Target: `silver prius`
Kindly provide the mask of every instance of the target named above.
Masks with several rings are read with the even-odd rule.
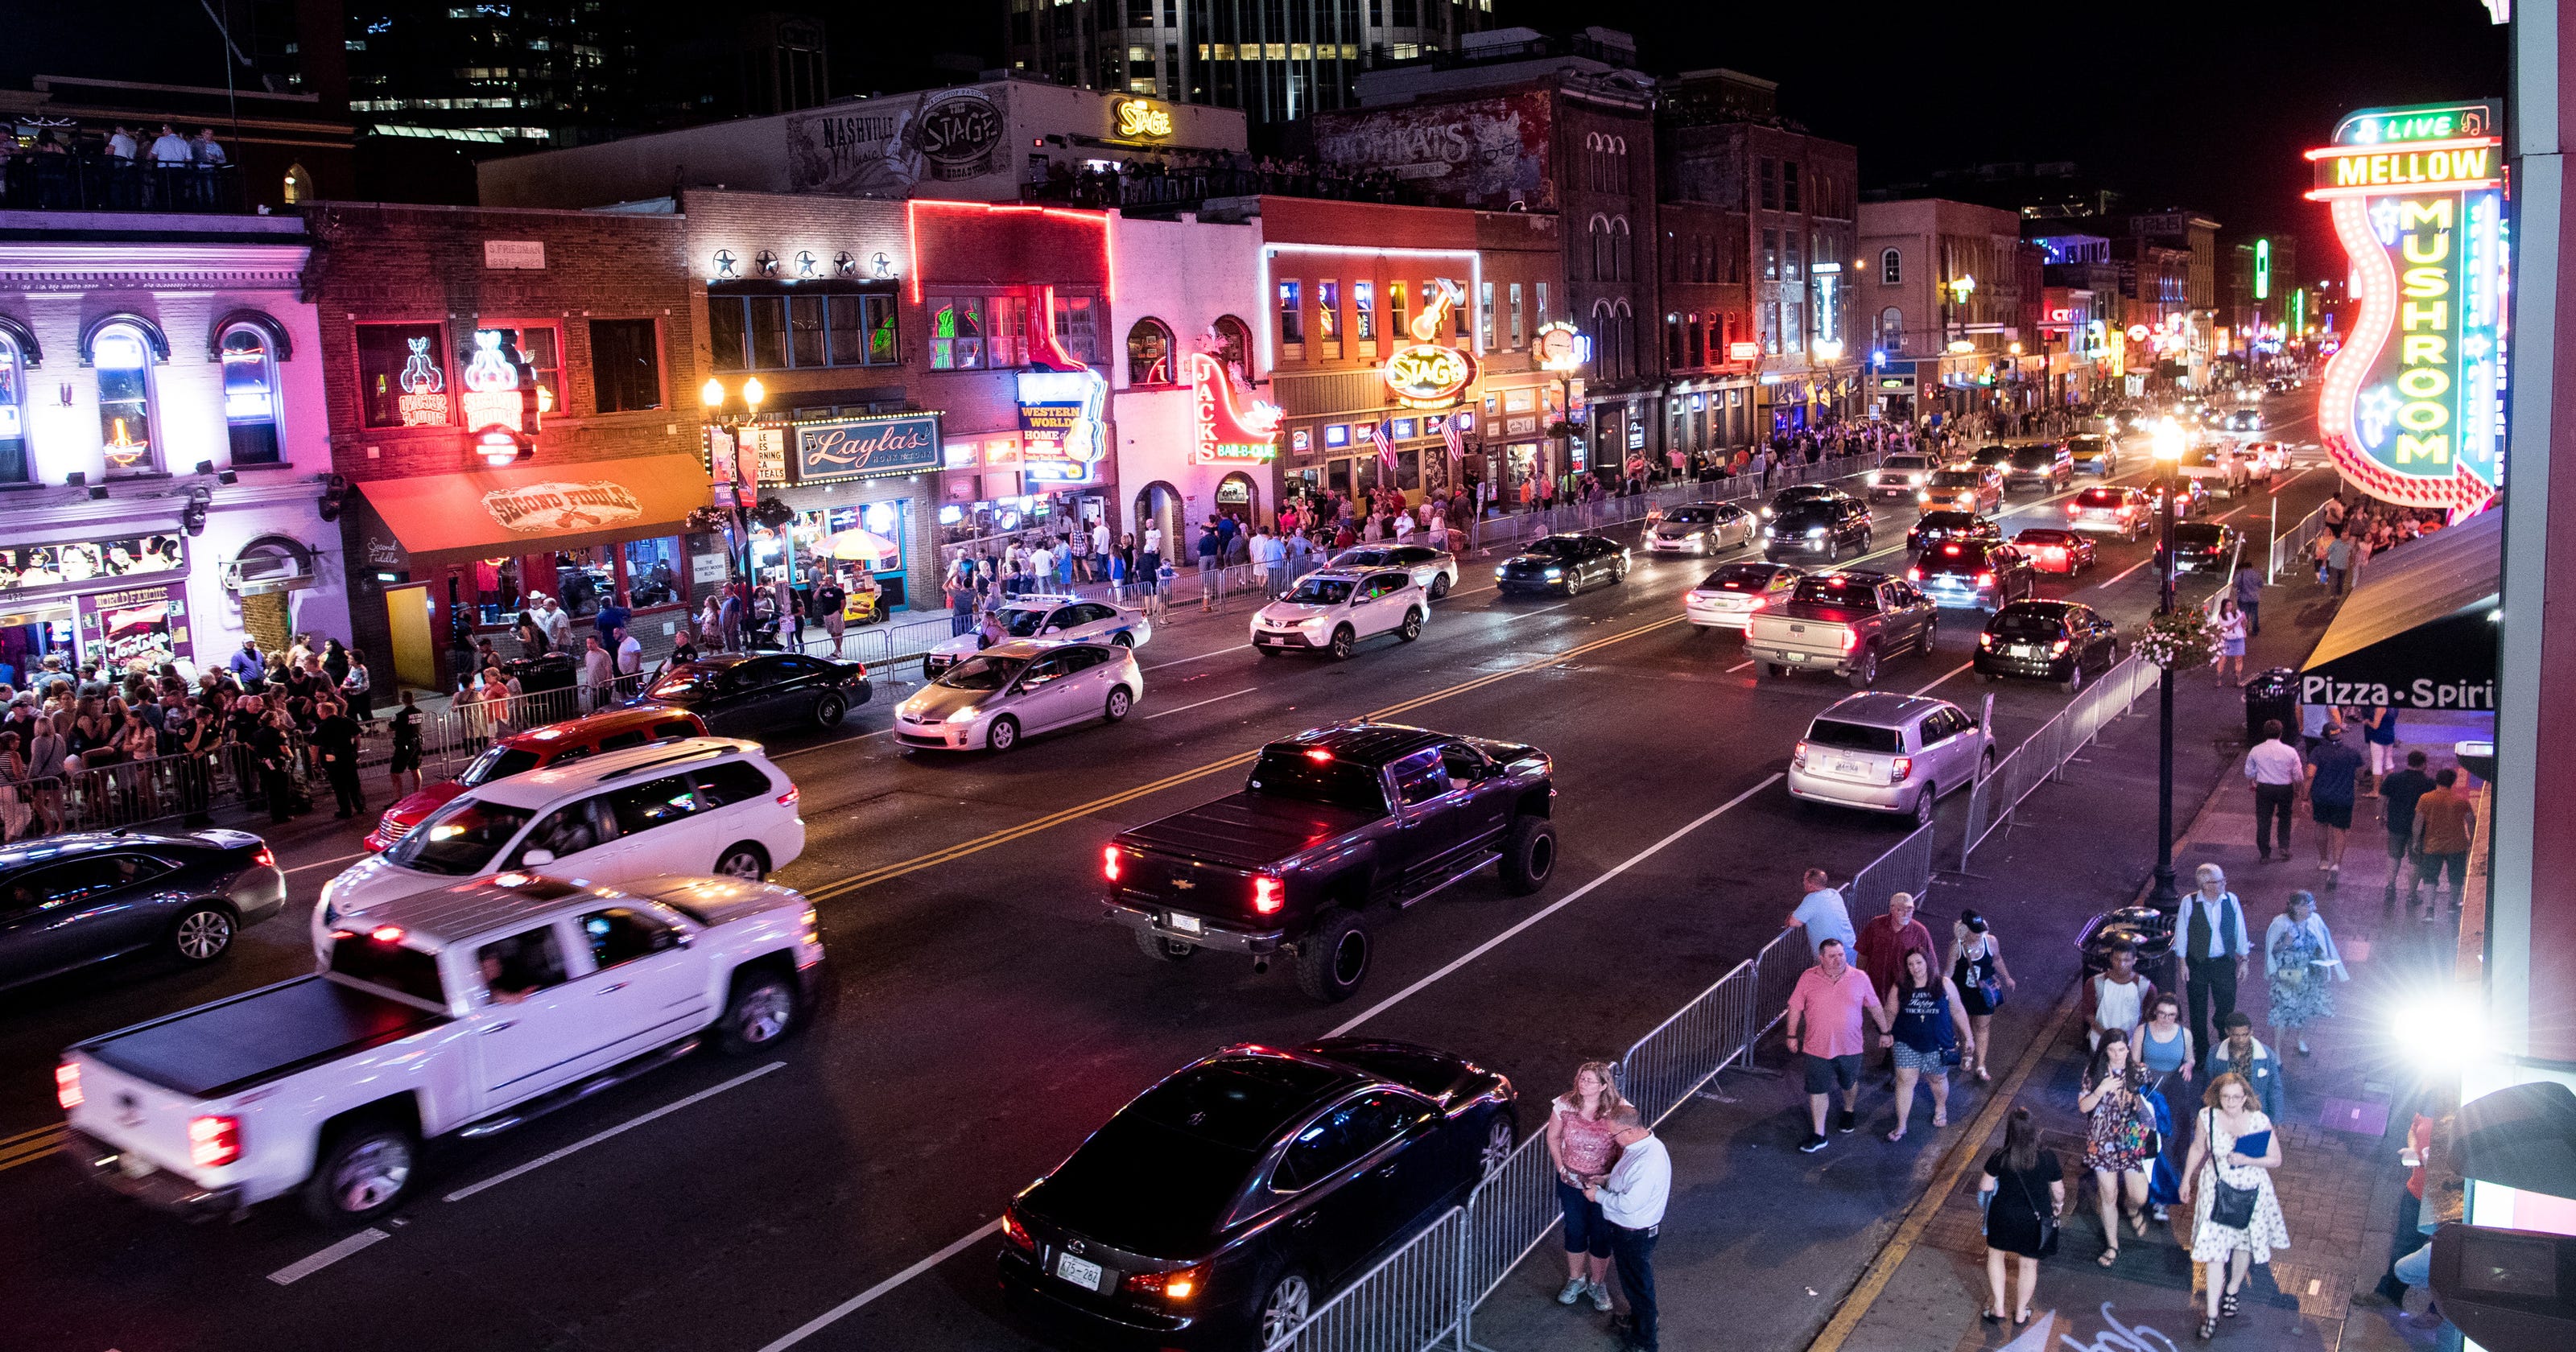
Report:
[[[899,746],[918,749],[1010,751],[1026,735],[1096,719],[1114,723],[1124,720],[1144,691],[1141,670],[1130,648],[1111,642],[1011,640],[968,655],[896,707],[893,733]]]
[[[1697,503],[1668,508],[1643,534],[1650,555],[1679,552],[1704,557],[1731,547],[1752,543],[1758,519],[1738,506],[1721,503]]]

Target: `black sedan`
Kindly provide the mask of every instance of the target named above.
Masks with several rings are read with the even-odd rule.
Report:
[[[1560,591],[1570,595],[1598,582],[1625,582],[1630,569],[1629,549],[1608,537],[1586,533],[1565,533],[1540,538],[1496,569],[1496,582],[1499,593]]]
[[[1907,538],[1908,550],[1919,554],[1935,546],[1951,541],[1999,541],[2004,539],[2000,523],[1982,515],[1963,511],[1942,510],[1923,514],[1909,531]]]
[[[872,693],[864,663],[840,662],[794,653],[714,654],[667,668],[634,703],[675,706],[700,716],[716,736],[745,736],[799,727],[828,730],[838,726],[851,705],[867,703]]]
[[[2187,520],[2175,523],[2174,531],[2175,553],[2173,563],[2175,573],[2227,573],[2238,549],[2239,533],[2232,528],[2215,522]]]
[[[1927,549],[1907,571],[1908,580],[1914,582],[1939,606],[1996,610],[2016,598],[2027,598],[2035,593],[2035,571],[2027,557],[2012,544],[1981,540],[1952,540]]]
[[[1837,490],[1824,495],[1778,504],[1763,529],[1763,556],[1770,562],[1802,557],[1817,558],[1829,564],[1840,560],[1846,552],[1866,555],[1874,540],[1874,519],[1865,503]]]
[[[119,832],[60,835],[0,848],[0,988],[31,982],[130,953],[156,951],[189,965],[210,962],[227,952],[239,930],[283,909],[286,887],[271,850],[256,835],[209,829],[185,836]]]
[[[1004,1292],[1035,1319],[1073,1334],[1160,1346],[1269,1348],[1306,1318],[1336,1287],[1504,1164],[1514,1148],[1513,1088],[1507,1078],[1446,1053],[1399,1042],[1334,1037],[1295,1050],[1237,1044],[1176,1072],[1122,1108],[1055,1169],[1020,1193],[1004,1212],[999,1267]]]
[[[2116,625],[2089,607],[2072,601],[2025,599],[2003,606],[1989,620],[1980,635],[1972,666],[1980,678],[1991,681],[2009,677],[2055,681],[2071,692],[2081,687],[2087,676],[2106,670],[2118,659]]]

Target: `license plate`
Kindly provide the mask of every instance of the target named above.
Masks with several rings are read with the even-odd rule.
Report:
[[[1203,922],[1199,917],[1174,913],[1167,916],[1167,921],[1170,928],[1183,933],[1198,934],[1203,932]]]
[[[2037,656],[2037,650],[2029,645],[2015,645],[2011,651],[2012,656],[2023,659],[2029,659]]]
[[[1784,655],[1787,661],[1793,663],[1799,663],[1804,662],[1807,658],[1806,654],[1796,653],[1789,653]]]
[[[1856,763],[1848,762],[1837,762],[1835,768],[1838,773],[1849,775],[1858,773],[1860,768]]]
[[[1102,1266],[1067,1253],[1059,1253],[1056,1264],[1056,1275],[1060,1278],[1089,1290],[1098,1290],[1103,1272]]]
[[[1285,639],[1279,636],[1265,634],[1256,637],[1256,643],[1271,644],[1275,645],[1285,643]]]
[[[154,1173],[154,1166],[137,1152],[125,1151],[120,1153],[117,1160],[120,1171],[130,1178],[140,1179]]]

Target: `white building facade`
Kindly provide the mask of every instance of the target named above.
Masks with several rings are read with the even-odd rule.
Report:
[[[185,673],[222,664],[248,635],[268,650],[298,631],[348,640],[344,575],[323,516],[330,459],[315,310],[300,297],[309,248],[300,217],[0,212],[0,659],[19,686],[51,660],[66,670],[94,662],[110,673],[171,661]]]
[[[1278,442],[1274,436],[1265,455],[1235,438],[1202,438],[1189,357],[1205,352],[1228,370],[1231,405],[1240,411],[1267,397],[1268,373],[1257,369],[1251,325],[1259,321],[1260,219],[1215,223],[1185,213],[1173,221],[1112,216],[1115,303],[1124,338],[1113,357],[1112,402],[1117,481],[1124,491],[1123,528],[1140,538],[1148,522],[1162,525],[1166,552],[1196,537],[1188,527],[1221,510],[1253,523],[1269,521],[1277,505],[1269,501]]]

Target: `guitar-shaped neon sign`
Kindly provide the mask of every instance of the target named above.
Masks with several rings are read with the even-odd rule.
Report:
[[[1452,311],[1466,301],[1458,284],[1442,278],[1426,297],[1425,308],[1408,322],[1407,328],[1414,341],[1397,347],[1381,368],[1383,378],[1399,404],[1413,408],[1435,409],[1453,406],[1476,378],[1477,362],[1469,350],[1440,342]]]

